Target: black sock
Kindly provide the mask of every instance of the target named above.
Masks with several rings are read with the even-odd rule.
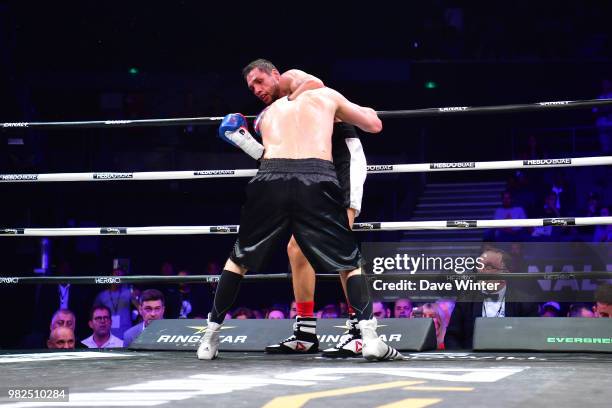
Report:
[[[364,275],[358,274],[360,275],[354,275],[348,278],[346,283],[348,300],[354,310],[357,320],[368,320],[372,318],[372,303],[371,303],[366,279]]]
[[[234,304],[239,290],[243,275],[231,272],[227,270],[223,270],[218,283],[211,312],[210,321],[221,324],[224,320],[226,314]]]

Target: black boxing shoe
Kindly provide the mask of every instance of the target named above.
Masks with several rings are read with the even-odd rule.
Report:
[[[351,319],[346,321],[346,325],[347,331],[342,335],[340,340],[335,347],[330,348],[323,350],[322,355],[323,357],[332,358],[339,358],[362,357],[362,347],[363,343],[362,341],[361,332],[359,328],[357,319]]]
[[[316,323],[317,319],[313,317],[301,317],[297,316],[293,328],[294,332],[293,335],[282,341],[277,344],[270,345],[265,348],[265,353],[282,354],[303,354],[318,353],[319,342],[316,336]]]

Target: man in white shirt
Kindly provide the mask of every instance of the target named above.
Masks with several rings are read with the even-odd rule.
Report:
[[[89,348],[118,348],[123,347],[123,341],[111,333],[111,311],[107,306],[101,305],[94,305],[90,314],[89,327],[93,330],[93,334],[81,342],[81,343]]]

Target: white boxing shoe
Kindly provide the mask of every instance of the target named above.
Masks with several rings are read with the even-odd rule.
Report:
[[[206,329],[203,337],[197,351],[197,355],[198,359],[203,360],[210,360],[214,359],[218,356],[218,352],[220,341],[220,330],[221,324],[216,323],[210,321],[210,317],[209,315],[208,325]]]
[[[363,343],[362,354],[365,359],[371,361],[403,360],[405,358],[396,349],[388,345],[379,338],[376,332],[377,324],[376,317],[369,320],[361,320],[359,323],[359,327],[361,332]]]

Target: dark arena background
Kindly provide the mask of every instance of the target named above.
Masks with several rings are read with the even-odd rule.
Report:
[[[612,274],[612,7],[608,1],[467,1],[279,3],[216,3],[178,0],[171,2],[0,2],[0,309],[5,313],[0,334],[0,407],[69,406],[213,406],[320,407],[473,407],[609,406],[612,391]],[[248,273],[225,323],[218,360],[198,361],[195,351],[205,330],[221,272],[234,244],[249,177],[259,163],[216,136],[223,115],[240,111],[251,120],[265,108],[243,80],[242,69],[257,57],[271,60],[281,73],[295,68],[307,72],[359,105],[376,109],[384,126],[379,134],[358,131],[369,167],[355,234],[366,260],[368,282],[451,281],[449,274],[500,281],[490,274],[499,272],[509,288],[500,299],[421,287],[421,292],[370,287],[380,337],[403,353],[404,360],[372,363],[361,358],[329,359],[317,354],[272,355],[262,351],[290,334],[295,312],[286,240],[276,248],[264,270]],[[315,313],[321,350],[339,342],[349,312],[337,276],[316,271]],[[403,256],[455,259],[489,252],[503,254],[503,266],[421,268],[415,276],[390,259]],[[141,295],[152,288],[164,294],[164,309],[149,326]],[[84,344],[101,326],[118,339],[115,345]],[[59,348],[51,329],[67,325],[75,344]],[[130,345],[124,341],[127,328],[148,326]],[[167,124],[161,119],[198,118]],[[107,309],[109,317],[93,317]],[[52,391],[66,391],[64,400]]]

